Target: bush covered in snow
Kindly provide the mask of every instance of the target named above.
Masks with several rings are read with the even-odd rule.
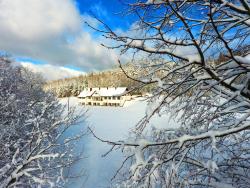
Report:
[[[44,92],[42,88],[43,82],[41,78],[37,75],[32,73],[25,69],[15,65],[8,59],[1,57],[0,60],[0,106],[1,110],[0,117],[0,187],[36,187],[63,186],[67,179],[67,171],[73,163],[82,156],[74,156],[71,154],[74,146],[84,133],[79,132],[79,134],[67,139],[63,138],[63,133],[73,126],[78,123],[79,119],[83,114],[82,112],[76,113],[74,109],[70,109],[66,113],[64,105],[63,107],[52,94]]]

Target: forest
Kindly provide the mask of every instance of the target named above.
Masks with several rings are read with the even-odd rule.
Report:
[[[49,91],[55,94],[58,98],[73,96],[78,96],[83,89],[87,87],[126,87],[130,89],[132,94],[142,94],[146,92],[150,92],[150,91],[153,86],[148,86],[143,88],[139,87],[139,82],[130,78],[131,77],[139,78],[144,75],[148,72],[148,68],[139,68],[136,64],[128,63],[120,68],[115,68],[108,70],[99,72],[95,72],[89,73],[85,75],[80,75],[80,76],[62,79],[50,81],[47,81],[44,85],[45,91]],[[126,74],[123,74],[125,70]]]

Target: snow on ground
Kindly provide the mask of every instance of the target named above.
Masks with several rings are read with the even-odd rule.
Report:
[[[146,103],[142,98],[137,98],[136,100],[130,101],[125,104],[124,107],[94,107],[90,106],[86,107],[88,110],[88,116],[87,121],[81,126],[90,126],[98,137],[108,140],[112,140],[115,141],[125,139],[128,135],[129,130],[145,115]],[[122,154],[119,150],[111,153],[107,157],[102,157],[110,148],[110,146],[97,140],[92,135],[88,135],[84,138],[83,145],[84,149],[86,158],[81,163],[76,165],[75,170],[84,167],[88,175],[86,182],[84,178],[79,178],[71,181],[67,187],[75,187],[73,188],[84,187],[91,188],[108,187],[110,184],[110,180],[114,174],[117,169],[119,168],[122,161]],[[155,117],[151,122],[154,126],[159,127],[176,126],[176,123],[167,115],[159,117]],[[71,97],[69,100],[70,105],[74,106],[79,105],[79,99]],[[68,99],[66,97],[65,99],[61,99],[62,103],[67,103]],[[78,131],[78,129],[74,129],[71,134]]]

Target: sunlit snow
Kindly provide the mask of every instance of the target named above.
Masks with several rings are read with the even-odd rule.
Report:
[[[126,139],[129,134],[130,129],[145,115],[146,105],[146,101],[142,101],[142,98],[141,98],[134,101],[130,101],[126,103],[124,107],[88,107],[88,116],[87,121],[80,125],[85,127],[90,126],[98,137],[108,140],[116,141]],[[97,140],[90,134],[84,137],[82,145],[78,148],[84,148],[85,155],[87,158],[82,160],[80,163],[75,165],[74,170],[78,171],[79,169],[84,168],[87,174],[87,177],[74,179],[68,183],[68,187],[87,187],[89,188],[106,187],[110,184],[110,180],[120,166],[122,162],[122,154],[120,151],[116,151],[112,152],[105,157],[101,157],[110,149],[110,146]],[[159,117],[159,116],[154,118],[150,124],[156,127],[163,127],[174,126],[177,124],[167,115]],[[69,102],[71,106],[79,105],[78,99],[74,98],[70,98]],[[78,129],[79,128],[75,128],[70,134],[77,133]],[[66,98],[61,101],[66,104],[68,100]]]

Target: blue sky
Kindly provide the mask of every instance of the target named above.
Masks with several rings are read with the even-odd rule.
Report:
[[[133,17],[129,16],[124,19],[120,13],[125,9],[124,5],[118,0],[28,0],[2,0],[0,4],[0,22],[1,26],[0,31],[0,51],[10,54],[12,58],[24,65],[33,69],[41,71],[46,64],[46,70],[50,67],[55,71],[63,68],[73,69],[73,75],[75,71],[88,72],[103,70],[113,67],[116,63],[119,56],[118,52],[105,49],[99,44],[104,42],[99,33],[95,32],[84,24],[84,21],[88,21],[91,25],[99,26],[93,16],[94,15],[101,19],[115,30],[121,30],[126,32],[134,21]],[[49,75],[44,75],[49,79]],[[70,71],[69,69],[68,76]]]
[[[127,17],[124,20],[121,14],[125,9],[126,7],[124,3],[123,3],[119,0],[77,0],[77,5],[79,9],[82,14],[94,14],[99,18],[103,20],[107,23],[113,28],[117,28],[128,29],[133,19],[132,17]]]
[[[123,62],[128,61],[128,57],[120,57],[118,50],[109,50],[99,45],[102,43],[108,44],[112,42],[107,40],[101,36],[101,33],[96,32],[85,24],[85,21],[96,27],[100,27],[97,21],[94,17],[95,16],[102,20],[112,28],[113,30],[129,34],[135,34],[130,29],[134,22],[136,21],[134,15],[126,15],[126,18],[121,14],[129,8],[123,3],[133,0],[40,0],[1,0],[0,7],[0,52],[4,51],[11,55],[18,62],[34,71],[41,72],[48,79],[54,79],[63,77],[63,75],[72,76],[95,71],[99,71],[109,69],[117,65],[117,60],[122,58]],[[189,10],[190,14],[196,14],[197,10]],[[174,35],[177,32],[172,29]],[[178,29],[178,34],[182,33]]]
[[[130,31],[136,18],[131,15],[124,17],[122,14],[127,8],[124,3],[132,0],[21,0],[1,0],[0,7],[0,52],[6,52],[23,65],[35,71],[40,72],[48,79],[54,79],[63,77],[63,75],[70,76],[78,75],[84,73],[109,69],[117,65],[117,60],[122,59],[125,63],[129,57],[120,57],[118,50],[109,50],[99,45],[102,43],[108,44],[112,42],[102,37],[100,33],[96,32],[85,24],[85,21],[96,27],[100,26],[97,21],[93,16],[96,16],[110,26],[113,30],[133,35],[135,31]],[[188,10],[189,14],[200,16],[197,9]],[[176,32],[179,36],[183,33],[177,29],[171,31],[173,36]],[[163,9],[159,9],[155,14],[160,14]]]
[[[117,32],[129,35],[138,35],[142,34],[134,29],[136,18],[131,15],[122,16],[122,12],[128,9],[123,2],[133,2],[133,0],[0,0],[0,42],[0,54],[6,53],[21,64],[35,71],[40,72],[48,79],[54,79],[66,76],[72,76],[95,71],[99,71],[109,69],[117,65],[117,60],[121,59],[123,63],[129,61],[130,50],[126,56],[121,57],[118,50],[109,50],[100,45],[101,43],[110,44],[114,44],[103,37],[85,24],[85,21],[96,27],[101,27],[93,16],[95,16],[102,20]],[[191,7],[184,11],[193,18],[200,18],[207,15],[206,10],[201,10],[198,8]],[[184,32],[177,23],[167,33],[168,37],[174,37],[182,38]],[[185,49],[177,49],[180,53],[191,56],[195,53],[194,49],[187,48]],[[153,12],[157,15],[163,14],[163,7]],[[193,28],[194,33],[199,34],[199,25]]]

